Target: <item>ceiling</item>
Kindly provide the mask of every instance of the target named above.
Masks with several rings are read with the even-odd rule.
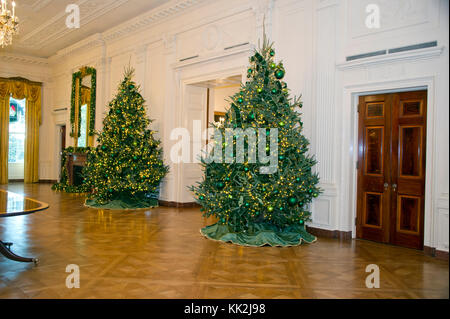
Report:
[[[0,52],[11,53],[44,58],[54,55],[57,51],[67,47],[93,34],[103,32],[113,27],[169,1],[164,0],[50,0],[16,0],[16,14],[20,20],[20,34],[13,37],[13,44],[5,48],[0,48]],[[77,4],[80,9],[80,29],[70,29],[66,27],[66,19],[71,14],[65,12],[68,4]]]

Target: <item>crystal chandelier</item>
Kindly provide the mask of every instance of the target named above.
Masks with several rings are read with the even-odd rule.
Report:
[[[0,23],[0,44],[2,48],[12,44],[12,36],[18,34],[19,28],[18,30],[19,19],[15,15],[15,8],[16,4],[15,1],[12,1],[12,15],[10,10],[7,9],[8,5],[7,0],[1,0]]]

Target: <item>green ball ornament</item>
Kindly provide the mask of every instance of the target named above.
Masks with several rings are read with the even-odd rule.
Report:
[[[243,103],[243,98],[239,97],[237,101],[240,105],[241,104]]]
[[[282,69],[278,69],[275,73],[275,77],[279,80],[283,78],[285,74],[285,71]]]
[[[222,182],[218,182],[216,185],[217,188],[219,189],[223,189],[225,186],[226,185]]]
[[[257,92],[260,93],[262,92],[262,88],[257,88]]]
[[[255,118],[255,114],[254,113],[250,113],[249,115],[249,119],[252,120],[256,119]]]
[[[280,155],[279,158],[279,160],[284,160],[284,156],[282,155]]]
[[[276,66],[276,64],[275,63],[271,63],[270,66],[273,70]]]
[[[248,167],[244,167],[244,171],[247,172],[249,171],[249,168]]]
[[[293,206],[294,205],[297,203],[297,198],[293,197],[290,197],[288,200],[289,205]]]
[[[314,198],[318,197],[318,193],[313,193],[313,197],[316,197]]]
[[[299,222],[300,225],[303,225],[304,223],[303,219],[302,221],[301,219]]]
[[[270,54],[269,52],[270,56],[272,56],[272,58],[275,54],[274,50],[270,50]]]
[[[298,176],[296,179],[297,182],[300,182],[301,180]]]
[[[225,178],[226,181],[230,181],[230,178],[228,177]]]
[[[232,199],[234,197],[231,195],[232,194],[228,195],[228,198]]]
[[[202,200],[204,199],[204,196],[200,196],[199,199]]]
[[[279,126],[282,127],[286,126],[285,125],[285,124],[282,120],[280,123],[279,121]]]
[[[248,73],[252,73],[253,70],[250,68],[247,70]]]
[[[266,209],[270,212],[273,212],[274,208],[271,206],[270,206]]]
[[[117,109],[116,112],[116,114],[120,114],[121,112],[121,110]]]
[[[275,88],[271,90],[272,94],[275,94],[279,91]]]

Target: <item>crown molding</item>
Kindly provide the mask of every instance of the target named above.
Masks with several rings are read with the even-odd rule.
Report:
[[[23,55],[8,53],[0,53],[0,61],[3,62],[9,63],[13,62],[17,63],[42,66],[46,66],[50,65],[48,59]]]
[[[207,0],[172,0],[167,3],[138,16],[119,25],[104,32],[103,37],[106,42],[114,41],[125,36],[139,31],[149,26],[160,22],[178,14],[199,4]]]
[[[70,55],[76,51],[88,49],[91,49],[97,47],[104,46],[105,42],[101,33],[97,33],[95,34],[90,36],[81,41],[78,42],[70,46],[58,51],[54,56],[50,57],[51,61],[60,59],[69,55]]]

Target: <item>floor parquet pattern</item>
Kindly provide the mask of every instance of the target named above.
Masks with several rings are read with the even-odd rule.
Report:
[[[40,258],[40,265],[16,263],[0,256],[0,298],[285,298],[449,298],[449,275],[448,262],[427,256],[419,251],[359,240],[343,242],[334,239],[320,238],[313,244],[287,248],[271,247],[254,248],[221,243],[205,239],[198,230],[211,222],[202,217],[198,208],[174,208],[160,207],[145,211],[104,211],[83,207],[84,196],[53,192],[48,184],[25,185],[17,183],[0,187],[49,203],[50,209],[32,215],[0,219],[0,239],[14,243],[13,251],[20,255]],[[65,284],[67,275],[65,271],[68,264],[77,264],[80,268],[81,287],[77,289],[67,289]],[[366,274],[365,267],[369,264],[377,264],[380,268],[380,289],[368,289],[365,285]]]

